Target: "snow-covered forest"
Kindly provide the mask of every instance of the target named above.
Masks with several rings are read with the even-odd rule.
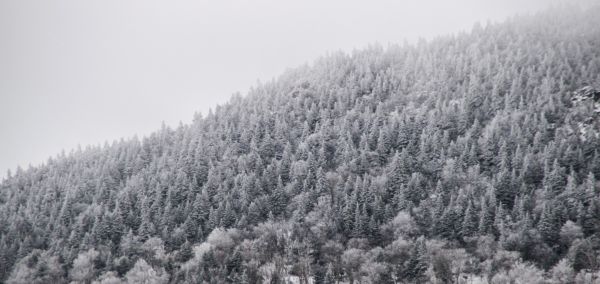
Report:
[[[166,126],[145,138],[118,141],[104,146],[79,149],[51,159],[42,166],[13,172],[0,185],[0,283],[23,283],[600,283],[600,133],[600,7],[552,9],[536,15],[515,17],[498,24],[477,25],[469,32],[411,44],[372,47],[347,54],[334,52],[309,65],[290,70],[273,81],[254,86],[246,96],[237,95],[205,116],[196,115],[193,122],[173,129]]]

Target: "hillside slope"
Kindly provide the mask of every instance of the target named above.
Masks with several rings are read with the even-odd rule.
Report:
[[[13,283],[115,283],[147,280],[151,283],[284,283],[290,281],[322,283],[351,282],[370,283],[486,281],[501,283],[517,279],[526,283],[584,281],[600,276],[600,186],[594,177],[600,177],[600,138],[593,104],[579,103],[576,90],[600,89],[600,6],[584,9],[561,9],[473,29],[470,33],[445,37],[413,45],[368,48],[351,54],[336,53],[317,60],[314,64],[289,71],[276,80],[253,88],[246,97],[236,97],[206,116],[174,129],[164,127],[150,136],[77,151],[48,160],[48,164],[11,174],[0,186],[0,282]],[[586,131],[581,131],[581,121],[586,121]]]

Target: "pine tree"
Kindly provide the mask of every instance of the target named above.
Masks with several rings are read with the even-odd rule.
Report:
[[[466,237],[471,237],[477,234],[478,230],[478,225],[477,214],[472,202],[473,201],[469,201],[469,203],[465,212],[464,217],[461,228],[461,234],[463,238]]]
[[[376,150],[378,155],[380,165],[385,165],[387,161],[391,142],[390,143],[390,139],[388,136],[388,132],[384,129],[386,128],[381,128],[380,131],[378,139],[377,144]]]
[[[580,217],[581,221],[581,225],[584,233],[587,236],[599,233],[600,231],[600,202],[596,200],[592,200],[587,208],[588,209],[582,209],[582,216]]]
[[[486,197],[482,198],[480,216],[479,221],[479,234],[486,235],[484,234],[489,234],[493,233],[493,227],[495,216],[495,208],[494,204],[490,200],[487,195]]]
[[[59,217],[63,226],[67,227],[71,224],[72,214],[72,205],[73,201],[70,195],[71,194],[68,194],[64,201],[63,205],[60,212],[60,217]]]
[[[504,205],[508,209],[512,208],[516,193],[512,183],[511,174],[507,168],[502,168],[498,176],[494,187],[495,189],[496,199]]]
[[[387,168],[387,176],[388,180],[387,191],[387,197],[389,198],[394,196],[399,193],[401,187],[404,181],[404,178],[401,167],[402,169],[400,158],[401,160],[400,153],[396,152]]]
[[[537,159],[533,154],[529,153],[525,155],[523,164],[523,168],[521,176],[523,177],[523,181],[528,185],[538,185],[542,180],[544,176],[542,167],[536,159]]]
[[[552,204],[546,204],[544,208],[540,217],[540,220],[537,227],[542,237],[549,245],[555,245],[558,241],[558,235],[560,228],[558,223],[557,225],[556,219],[553,213]]]
[[[357,202],[356,204],[354,214],[353,231],[352,235],[357,238],[361,238],[361,237],[365,236],[367,230],[368,222],[368,217],[366,213],[365,206],[360,206]]]
[[[409,257],[405,265],[404,272],[404,278],[411,282],[416,283],[420,283],[424,282],[425,278],[425,273],[428,268],[428,260],[424,237],[421,236],[413,245],[411,249]]]
[[[552,167],[551,171],[546,174],[544,181],[544,187],[547,193],[547,198],[552,198],[560,193],[565,189],[566,183],[566,178],[564,168],[560,167],[557,160],[555,160]]]
[[[275,216],[279,216],[284,213],[287,205],[287,195],[285,191],[281,177],[279,177],[278,180],[277,186],[272,195],[271,196],[271,200],[270,204],[271,206],[271,210]]]

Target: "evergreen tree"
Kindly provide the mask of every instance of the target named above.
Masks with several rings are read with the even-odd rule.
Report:
[[[552,204],[547,204],[544,208],[540,217],[540,220],[538,224],[538,230],[543,238],[548,244],[552,245],[557,243],[558,239],[558,235],[560,227],[553,213]]]
[[[486,197],[482,198],[481,206],[481,210],[479,220],[479,233],[483,235],[487,234],[491,234],[493,231],[493,227],[495,216],[494,218],[495,212],[495,207],[493,203],[487,195]]]
[[[566,183],[566,177],[563,168],[559,166],[558,162],[559,161],[555,160],[552,167],[551,171],[546,174],[544,181],[544,187],[548,194],[550,198],[555,196],[561,193],[565,189]]]
[[[425,273],[428,268],[428,262],[426,246],[424,237],[420,237],[413,245],[410,252],[409,257],[405,265],[404,272],[404,278],[409,281],[416,283],[423,283],[425,280]]]
[[[470,237],[475,235],[478,231],[479,226],[478,225],[477,214],[474,207],[473,208],[473,204],[470,200],[469,203],[464,215],[464,218],[461,227],[461,233],[462,237]]]

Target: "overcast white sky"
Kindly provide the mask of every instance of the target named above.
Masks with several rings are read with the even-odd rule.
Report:
[[[244,93],[258,80],[267,81],[289,68],[309,62],[329,51],[349,51],[376,42],[387,44],[469,30],[475,22],[498,21],[515,14],[529,13],[549,5],[552,0],[424,0],[334,1],[314,0],[288,1],[282,0],[144,1],[106,0],[100,1],[0,0],[0,177],[17,166],[37,165],[64,149],[68,151],[80,145],[97,144],[136,134],[143,136],[159,128],[162,121],[171,126],[190,122],[195,111],[206,113],[208,109],[226,101],[234,91]]]

